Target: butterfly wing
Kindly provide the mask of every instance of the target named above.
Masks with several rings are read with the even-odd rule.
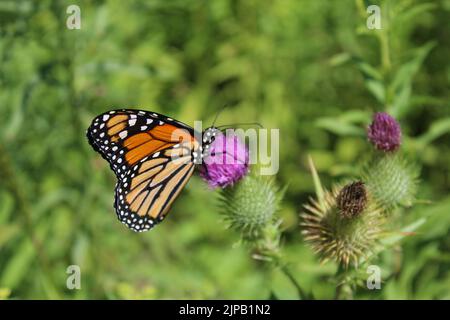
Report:
[[[87,136],[90,143],[110,164],[118,179],[115,195],[115,208],[119,220],[135,231],[147,231],[164,219],[170,206],[189,179],[193,172],[194,166],[190,156],[199,146],[193,135],[193,129],[180,122],[156,113],[136,110],[114,110],[96,117],[87,131]]]
[[[194,169],[194,165],[190,158],[190,148],[179,146],[174,146],[163,150],[143,159],[129,170],[123,179],[120,179],[116,187],[115,202],[116,211],[119,219],[130,228],[135,231],[146,231],[152,228],[156,224],[164,219],[170,206],[189,179],[192,174]],[[173,153],[186,153],[174,161],[172,158]]]

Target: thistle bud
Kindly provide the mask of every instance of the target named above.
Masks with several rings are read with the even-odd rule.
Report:
[[[309,243],[323,262],[333,260],[345,267],[352,265],[357,266],[362,259],[366,259],[375,251],[378,239],[381,237],[382,228],[384,221],[384,217],[381,212],[373,203],[369,203],[365,190],[361,191],[364,185],[359,183],[355,183],[347,186],[342,189],[336,188],[331,192],[326,190],[322,199],[311,199],[309,204],[304,205],[305,210],[300,216],[302,220],[301,225],[305,241]]]
[[[404,205],[408,206],[412,204],[417,190],[419,171],[415,165],[410,163],[400,154],[374,155],[369,163],[365,167],[362,174],[362,179],[366,182],[367,189],[378,203],[382,207],[387,211],[400,205]]]
[[[253,240],[261,237],[267,225],[274,221],[274,217],[275,213],[278,209],[281,198],[280,192],[271,179],[267,179],[260,177],[248,176],[230,188],[223,189],[221,195],[221,206],[224,217],[231,227],[239,231],[245,240]]]

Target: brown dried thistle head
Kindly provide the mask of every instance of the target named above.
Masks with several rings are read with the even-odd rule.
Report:
[[[350,219],[359,216],[363,212],[366,207],[367,203],[367,194],[366,189],[364,183],[360,181],[356,181],[347,185],[342,188],[337,197],[336,201],[342,217]]]

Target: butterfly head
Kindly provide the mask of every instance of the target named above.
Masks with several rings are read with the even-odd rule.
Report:
[[[200,147],[200,152],[193,152],[193,159],[194,163],[198,164],[202,163],[202,158],[206,157],[209,155],[210,149],[210,145],[214,142],[216,138],[221,132],[217,127],[211,126],[203,131],[202,136],[202,144]]]
[[[204,148],[208,146],[213,142],[220,133],[221,132],[218,128],[214,127],[208,127],[203,133],[202,138],[202,142],[204,146]]]

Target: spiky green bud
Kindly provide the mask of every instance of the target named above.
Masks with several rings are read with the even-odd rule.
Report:
[[[281,193],[272,180],[262,177],[248,176],[232,187],[223,190],[220,196],[222,212],[231,227],[237,230],[241,233],[244,240],[255,240],[262,237],[267,230],[266,226],[275,221],[274,217],[275,213],[278,209],[281,198]]]
[[[378,154],[377,152],[363,170],[362,177],[366,184],[367,188],[379,205],[387,211],[399,205],[403,205],[410,206],[414,200],[417,189],[418,177],[419,173],[417,168],[406,160],[400,153],[392,154]]]

